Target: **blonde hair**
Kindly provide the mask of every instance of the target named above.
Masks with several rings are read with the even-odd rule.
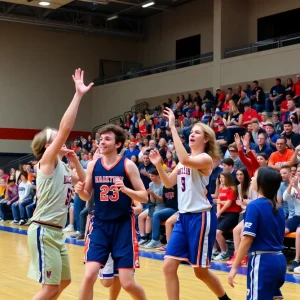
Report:
[[[51,135],[53,131],[57,131],[58,130],[47,127],[35,135],[33,140],[31,144],[31,146],[33,153],[38,159],[42,158],[43,154],[45,151],[46,150],[45,145],[51,141]]]
[[[237,110],[238,112],[238,107],[234,101],[232,100],[230,100],[229,103],[229,115],[232,116],[233,112],[234,114],[233,107],[234,107],[236,112]]]
[[[192,127],[196,126],[200,126],[203,131],[205,138],[209,139],[208,140],[205,144],[205,152],[213,158],[211,159],[220,159],[220,151],[219,147],[216,142],[216,139],[215,134],[211,127],[200,122],[198,122]]]

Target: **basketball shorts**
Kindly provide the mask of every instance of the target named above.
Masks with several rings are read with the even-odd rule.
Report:
[[[249,257],[247,275],[247,300],[264,300],[283,299],[282,294],[280,290],[285,281],[286,265],[286,261],[285,257],[281,252],[280,254],[274,253],[266,253],[260,254],[257,252]]]
[[[109,257],[110,252],[113,260],[115,269],[123,268],[132,269],[139,267],[138,244],[135,228],[135,219],[133,215],[124,219],[112,220],[99,220],[92,217],[90,224],[89,233],[86,240],[85,249],[85,262],[94,261],[92,262],[97,262],[103,267],[104,267]]]
[[[166,252],[165,258],[171,258],[188,262],[194,267],[208,268],[210,264],[213,246],[216,238],[217,220],[216,215],[214,211],[205,211],[207,212],[195,213],[179,213],[178,219],[175,224]]]
[[[111,256],[111,254],[110,253],[107,261],[104,267],[100,269],[98,275],[100,279],[112,279],[116,276],[120,276],[119,275],[118,269],[114,268],[114,262]]]
[[[70,280],[71,276],[68,252],[65,243],[65,236],[61,229],[53,227],[32,223],[28,230],[28,244],[31,258],[28,276],[29,277],[43,284],[55,285],[59,285],[62,280]]]
[[[300,216],[294,215],[293,217],[289,218],[286,222],[285,227],[291,232],[296,232],[298,227],[300,227]]]

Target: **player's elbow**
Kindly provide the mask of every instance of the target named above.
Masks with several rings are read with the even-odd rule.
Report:
[[[140,202],[143,203],[147,203],[148,201],[148,195],[147,191],[144,191],[141,197]]]

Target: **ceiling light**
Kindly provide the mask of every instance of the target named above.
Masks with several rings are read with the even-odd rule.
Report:
[[[118,15],[113,15],[109,17],[108,16],[107,21],[110,21],[118,18]]]
[[[39,5],[44,6],[49,6],[50,4],[50,2],[46,2],[42,1],[43,2],[39,2]]]
[[[146,8],[151,6],[155,4],[156,3],[152,1],[148,2],[150,1],[147,2],[141,6],[144,8]]]

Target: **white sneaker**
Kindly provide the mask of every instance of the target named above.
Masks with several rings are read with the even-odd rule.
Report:
[[[300,274],[300,266],[295,268],[294,269],[294,273],[296,274]]]
[[[74,225],[73,224],[69,224],[66,228],[63,229],[63,232],[73,232],[74,230]]]
[[[9,223],[11,224],[18,224],[20,222],[16,220],[14,220]]]

